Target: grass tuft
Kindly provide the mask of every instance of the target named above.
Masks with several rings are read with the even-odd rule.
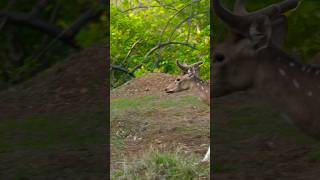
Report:
[[[160,152],[152,148],[148,152],[144,153],[141,157],[135,157],[129,160],[125,160],[122,163],[122,168],[111,172],[111,179],[134,179],[179,179],[184,180],[195,179],[206,179],[209,174],[209,170],[208,165],[203,165],[199,164],[200,157],[190,156],[186,156],[179,153],[179,149],[174,152]]]

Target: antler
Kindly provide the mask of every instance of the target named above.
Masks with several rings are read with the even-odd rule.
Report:
[[[183,71],[183,74],[187,74],[189,69],[192,68],[198,68],[198,66],[199,66],[204,63],[202,61],[198,62],[188,65],[184,63],[185,64],[181,64],[178,59],[177,61],[176,59],[176,63],[179,68]]]
[[[176,59],[176,63],[178,67],[182,70],[185,75],[190,67],[189,66],[185,64],[181,64],[178,59],[177,61]]]
[[[213,2],[213,6],[214,10],[218,16],[234,30],[240,33],[246,33],[248,29],[248,25],[259,16],[266,16],[270,18],[271,19],[294,8],[299,4],[299,0],[288,0],[275,4],[269,6],[265,8],[251,13],[247,13],[244,6],[245,1],[243,0],[237,0],[236,4],[235,5],[235,14],[226,9],[221,5],[219,0],[214,0]]]
[[[248,13],[245,7],[245,0],[237,0],[235,3],[234,7],[234,11],[233,12],[238,15],[244,15],[248,14]]]

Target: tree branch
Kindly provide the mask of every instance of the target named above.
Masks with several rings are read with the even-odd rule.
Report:
[[[160,5],[153,5],[149,6],[143,5],[145,6],[141,5],[134,7],[132,7],[132,8],[121,11],[122,13],[126,13],[126,12],[135,10],[136,9],[142,9],[155,8],[160,7],[168,9],[176,10],[174,7],[173,9],[171,5],[162,4]]]
[[[197,49],[195,47],[190,44],[181,42],[165,42],[167,43],[158,44],[154,47],[152,48],[145,54],[144,59],[141,63],[135,66],[130,72],[133,73],[137,70],[142,67],[142,66],[146,61],[149,55],[150,55],[155,51],[166,46],[171,45],[180,45],[187,46],[193,49]]]
[[[190,6],[190,13],[189,17],[190,17],[188,20],[188,33],[186,42],[188,43],[189,42],[190,32],[191,28],[190,30],[191,26],[191,17],[193,16],[192,3]]]
[[[10,0],[7,5],[5,9],[6,10],[12,9],[10,8],[13,7],[15,5],[16,1],[16,0]],[[2,29],[5,25],[7,21],[7,18],[4,18],[1,23],[0,26],[0,30],[2,30]]]
[[[69,34],[69,36],[73,36],[72,37],[80,31],[80,29],[92,20],[97,18],[101,16],[103,12],[103,8],[100,7],[99,9],[93,9],[93,8],[88,10],[84,13],[73,23],[71,27],[70,27],[66,30],[66,34]]]
[[[18,12],[14,12],[0,11],[0,18],[7,18],[7,23],[11,23],[13,24],[29,26],[31,28],[38,30],[47,34],[53,37],[56,37],[64,31],[63,29],[56,26],[50,23],[37,19],[31,18],[29,14],[25,13]],[[71,34],[64,33],[58,38],[62,41],[71,46],[75,48],[79,48],[79,47],[73,40],[73,36],[69,35]]]
[[[125,73],[131,76],[131,77],[135,77],[135,75],[133,73],[126,69],[120,66],[112,64],[110,64],[110,71],[114,69],[115,70],[117,70]]]
[[[169,24],[173,19],[173,18],[179,14],[185,9],[189,6],[191,6],[193,3],[201,1],[202,0],[195,0],[193,1],[192,1],[189,3],[185,5],[174,13],[169,19],[166,24],[164,28],[163,28],[160,36],[159,45],[162,41],[162,40],[164,32],[169,25]]]
[[[129,50],[126,56],[122,62],[119,64],[123,65],[127,60],[131,54],[133,49],[134,49],[136,45],[142,41],[142,39],[138,39],[137,41],[133,43],[133,44]]]
[[[38,15],[42,8],[43,8],[48,4],[48,0],[39,0],[32,8],[32,9],[29,13],[30,17],[36,17]]]
[[[203,14],[205,13],[196,13],[198,14],[194,14],[190,15],[186,18],[179,22],[173,29],[170,33],[169,38],[168,36],[167,42],[171,41],[173,35],[177,29],[181,27],[181,24],[182,26],[185,22],[189,22],[191,18],[193,18],[197,16],[198,15]],[[188,26],[188,30],[190,31],[190,26]],[[191,32],[188,32],[188,36],[189,34]],[[188,42],[187,40],[186,42]]]

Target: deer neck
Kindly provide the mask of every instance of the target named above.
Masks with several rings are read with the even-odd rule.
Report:
[[[210,88],[209,83],[195,76],[194,76],[191,81],[191,89],[196,95],[200,97],[200,98],[205,104],[210,105]]]
[[[304,64],[300,63],[293,58],[276,48],[272,48],[271,53],[269,50],[268,54],[262,54],[261,58],[262,62],[258,69],[257,76],[255,84],[259,90],[257,91],[262,97],[266,97],[273,106],[277,106],[279,110],[285,112],[290,116],[294,123],[308,134],[313,136],[320,137],[320,118],[318,118],[320,114],[320,68],[312,65]]]

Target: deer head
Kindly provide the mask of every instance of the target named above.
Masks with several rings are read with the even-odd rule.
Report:
[[[237,0],[235,4],[233,13],[221,6],[220,1],[218,0],[214,0],[213,5],[214,11],[220,19],[226,23],[230,29],[230,35],[225,41],[215,46],[212,61],[214,70],[213,87],[214,97],[222,96],[231,93],[235,91],[244,90],[254,86],[259,68],[259,67],[264,61],[271,60],[266,58],[265,57],[277,47],[281,47],[287,32],[287,18],[281,14],[295,7],[298,5],[298,0],[288,0],[251,13],[247,12],[244,5],[244,0]]]
[[[181,75],[177,77],[173,83],[169,84],[167,88],[164,90],[168,93],[174,93],[179,92],[190,89],[192,87],[193,83],[195,77],[198,77],[199,73],[199,66],[204,62],[199,62],[189,65],[185,64],[181,64],[178,60],[176,62],[177,66],[181,69],[182,73]]]

